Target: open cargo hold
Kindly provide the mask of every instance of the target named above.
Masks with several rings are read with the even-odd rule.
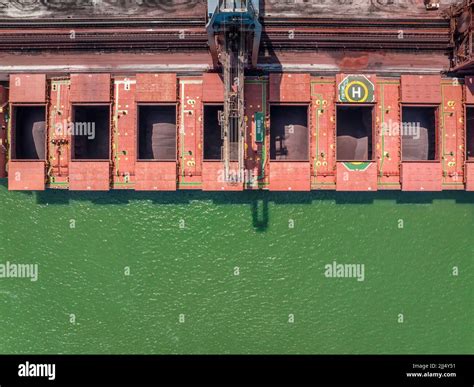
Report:
[[[307,161],[309,152],[308,110],[308,106],[290,106],[272,105],[270,113],[270,148],[271,160],[282,161]]]
[[[270,190],[277,191],[310,191],[311,185],[309,155],[308,106],[278,105],[273,105],[270,109]]]
[[[474,107],[467,107],[466,110],[466,152],[467,160],[470,161],[474,161]]]
[[[474,191],[474,107],[469,105],[466,109],[466,160],[465,177],[466,191]],[[474,97],[471,101],[474,102]]]
[[[138,105],[138,153],[139,159],[136,164],[136,182],[135,189],[138,191],[171,191],[176,190],[177,182],[177,142],[176,109],[176,105]]]
[[[372,160],[372,137],[373,115],[373,108],[369,106],[337,106],[337,161],[365,161]]]
[[[400,129],[402,140],[402,161],[425,161],[437,159],[436,144],[436,107],[410,107],[404,106],[402,109],[402,121]]]
[[[222,133],[222,129],[219,118],[224,109],[222,105],[204,105],[203,123],[204,133],[204,160],[208,161],[213,160],[222,160],[222,148],[223,144]]]
[[[139,160],[176,160],[176,142],[177,138],[176,117],[176,106],[144,105],[139,105],[138,109],[139,141]]]
[[[72,129],[73,149],[72,160],[108,160],[110,156],[110,107],[106,105],[77,105],[73,107],[73,125]]]
[[[45,132],[46,111],[45,106],[12,106],[13,111],[12,114],[13,118],[12,131],[12,152],[11,156],[13,160],[45,160],[46,133]]]

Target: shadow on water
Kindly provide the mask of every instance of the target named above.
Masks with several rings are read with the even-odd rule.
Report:
[[[126,205],[134,202],[147,201],[161,205],[186,205],[196,201],[209,201],[218,205],[246,205],[250,206],[253,228],[259,232],[267,231],[270,215],[269,207],[272,202],[275,206],[291,204],[298,205],[310,205],[314,203],[324,201],[333,202],[337,205],[370,205],[377,201],[391,201],[395,204],[431,204],[435,201],[452,201],[462,204],[474,204],[474,194],[463,191],[421,192],[382,191],[376,192],[342,192],[328,191],[294,192],[247,191],[241,192],[208,192],[196,191],[156,192],[115,191],[103,192],[72,192],[65,190],[47,190],[35,193],[37,204],[46,205],[67,205],[75,201],[83,201],[98,205]],[[6,180],[1,179],[0,184],[6,188]],[[32,192],[21,193],[30,196]]]
[[[268,198],[265,197],[261,199],[256,199],[252,200],[251,208],[252,214],[252,220],[253,226],[257,232],[261,232],[266,231],[267,227],[268,229],[269,219]]]

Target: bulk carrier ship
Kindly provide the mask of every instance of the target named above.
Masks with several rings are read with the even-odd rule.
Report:
[[[105,191],[113,189],[144,191],[200,190],[207,191],[235,191],[248,190],[297,191],[325,190],[352,191],[402,190],[411,191],[474,190],[474,112],[473,1],[374,0],[304,1],[265,0],[89,1],[30,1],[0,1],[0,177],[7,177],[9,190],[68,189],[78,191]]]

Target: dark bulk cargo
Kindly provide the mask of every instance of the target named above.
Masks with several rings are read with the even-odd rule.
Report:
[[[21,160],[45,160],[45,106],[13,106],[13,136],[12,159]]]
[[[270,135],[271,139],[270,150],[272,160],[299,161],[307,161],[309,157],[308,154],[309,135],[308,130],[308,106],[281,106],[273,105],[270,111]]]
[[[221,160],[222,156],[222,148],[223,144],[222,135],[222,130],[219,118],[219,112],[223,112],[224,109],[222,105],[206,105],[204,108],[204,119],[203,123],[204,133],[204,160]]]
[[[400,129],[402,140],[402,157],[403,161],[419,161],[436,160],[437,156],[436,147],[436,113],[437,109],[434,107],[402,107],[402,124]]]
[[[138,107],[139,139],[139,159],[144,160],[150,160],[171,161],[176,160],[177,133],[176,126],[176,106],[172,105],[165,106],[161,105],[141,105]]]
[[[72,158],[76,160],[108,160],[110,155],[110,144],[109,140],[110,126],[110,107],[107,105],[77,105],[73,107],[73,118],[74,128],[68,128],[72,131],[73,151]]]
[[[373,114],[373,108],[369,106],[337,106],[337,161],[368,161],[372,160],[372,136]]]
[[[467,142],[466,146],[467,156],[468,160],[474,160],[474,107],[467,107],[466,110],[466,130]]]

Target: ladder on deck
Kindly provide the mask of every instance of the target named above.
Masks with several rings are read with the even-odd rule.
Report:
[[[226,52],[221,53],[221,62],[223,67],[224,79],[224,110],[221,122],[223,146],[222,156],[224,164],[225,180],[230,183],[239,181],[238,179],[245,167],[244,162],[245,124],[244,113],[244,82],[245,60],[245,48],[243,42],[237,36],[236,39],[228,44]],[[238,161],[238,171],[231,170],[231,162]]]

